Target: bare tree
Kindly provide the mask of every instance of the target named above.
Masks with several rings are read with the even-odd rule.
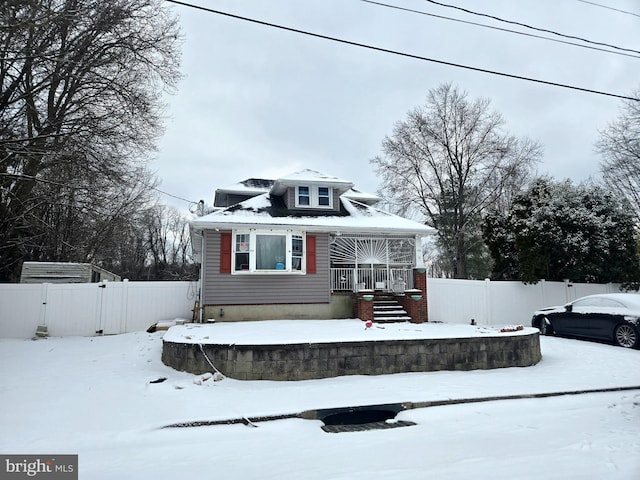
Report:
[[[100,243],[97,234],[81,239],[80,232],[89,232],[100,212],[115,221],[130,208],[124,201],[140,202],[153,181],[145,170],[146,161],[162,131],[162,91],[175,88],[178,78],[180,37],[176,19],[159,0],[9,0],[2,3],[0,12],[0,279],[10,279],[22,259],[29,257],[69,259],[74,256],[94,259]],[[98,235],[110,227],[99,221]],[[88,228],[78,230],[84,219]]]
[[[597,150],[602,154],[603,158],[600,166],[604,181],[607,187],[620,193],[627,198],[635,210],[636,215],[640,222],[640,101],[626,100],[620,114],[616,120],[610,123],[606,129],[601,132],[600,138],[596,145]],[[640,89],[635,94],[635,98],[640,98]]]
[[[176,209],[162,205],[158,205],[146,212],[144,222],[144,232],[149,260],[148,275],[150,279],[153,270],[153,278],[160,280],[173,280],[193,279],[195,272],[194,264],[191,255],[191,247],[189,229],[189,220]]]
[[[382,180],[380,193],[396,212],[417,217],[438,230],[438,243],[455,278],[467,278],[467,267],[473,255],[486,256],[480,232],[481,216],[489,209],[508,204],[509,199],[527,181],[542,152],[538,143],[525,139],[520,140],[501,131],[505,122],[500,114],[489,110],[490,104],[488,99],[468,100],[466,92],[461,92],[450,84],[444,84],[429,91],[425,105],[409,111],[406,119],[397,123],[391,136],[385,137],[382,145],[384,155],[371,160]]]

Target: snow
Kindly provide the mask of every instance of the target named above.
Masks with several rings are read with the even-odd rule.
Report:
[[[347,180],[331,175],[326,174],[312,169],[302,169],[304,170],[294,172],[283,176],[277,179],[276,182],[288,184],[289,183],[317,183],[338,184],[342,184],[350,186],[354,184]]]
[[[342,341],[347,342],[395,340],[461,338],[496,336],[505,336],[501,328],[439,323],[425,323],[421,324],[401,323],[376,324],[371,328],[365,328],[365,323],[357,319],[345,320],[310,320],[300,321],[274,320],[270,321],[222,322],[211,324],[199,324],[191,323],[170,328],[164,337],[165,341],[197,344],[252,345],[322,343]],[[511,335],[524,335],[533,333],[538,330],[530,327],[507,333]]]
[[[38,340],[0,339],[0,451],[7,453],[42,454],[79,454],[79,478],[97,480],[118,478],[161,479],[192,478],[247,479],[515,479],[640,479],[640,390],[465,404],[402,411],[396,419],[416,422],[417,426],[362,432],[333,434],[322,432],[320,421],[295,419],[255,423],[259,428],[231,425],[192,428],[160,428],[173,423],[295,413],[310,409],[360,405],[437,400],[631,386],[640,385],[640,352],[598,343],[558,338],[541,337],[543,360],[534,367],[462,372],[439,372],[370,376],[354,376],[294,382],[214,380],[210,374],[192,375],[165,367],[160,360],[163,332],[141,332],[116,336],[51,338]],[[362,329],[362,335],[380,332]],[[163,377],[165,382],[149,383]]]

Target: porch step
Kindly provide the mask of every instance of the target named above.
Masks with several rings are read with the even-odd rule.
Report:
[[[411,318],[397,301],[388,299],[379,299],[375,298],[373,307],[374,313],[374,322],[379,323],[402,322],[411,321]]]

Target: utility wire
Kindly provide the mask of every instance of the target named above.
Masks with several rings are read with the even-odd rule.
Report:
[[[592,5],[611,10],[630,15],[635,16],[640,18],[640,14],[638,14],[631,12],[619,9],[605,5],[589,1],[583,0],[576,0],[583,3]]]
[[[197,202],[180,197],[169,193],[159,189],[150,185],[146,185],[150,188],[164,195],[192,204],[198,204],[198,202]]]
[[[589,49],[596,50],[608,53],[636,58],[640,58],[640,56],[622,52],[614,51],[608,49],[562,40],[540,35],[513,30],[475,22],[463,20],[445,16],[430,13],[418,10],[388,4],[371,0],[360,0],[362,2],[385,7],[418,14],[452,21],[481,27],[520,35],[574,46]]]
[[[495,16],[470,10],[457,6],[438,2],[434,0],[423,0],[423,1],[444,7],[459,10],[474,15],[493,19],[497,21],[520,26],[526,28],[563,37],[588,43],[612,48],[629,52],[640,54],[639,50],[630,49],[606,43],[598,42],[575,36],[567,35],[547,29],[536,27],[515,21],[508,20]]]
[[[31,181],[54,185],[72,190],[88,189],[84,186],[79,187],[74,185],[55,181],[24,174],[0,173],[0,177],[9,177],[18,180]],[[191,201],[181,197],[179,197],[161,190],[151,185],[143,185],[146,187],[168,196],[188,203],[192,205],[196,205],[200,202]]]
[[[454,67],[495,75],[553,86],[600,95],[612,97],[632,101],[640,101],[640,98],[633,97],[590,89],[513,74],[507,73],[440,60],[403,52],[370,45],[347,40],[267,22],[237,15],[192,4],[176,0],[165,0],[167,2],[216,14],[261,25],[332,41],[381,52]]]

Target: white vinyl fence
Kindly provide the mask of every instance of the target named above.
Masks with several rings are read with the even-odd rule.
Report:
[[[429,321],[470,324],[472,319],[479,325],[507,325],[520,324],[529,326],[534,311],[550,306],[563,305],[577,298],[591,294],[620,292],[620,284],[586,284],[567,282],[548,282],[543,280],[534,285],[514,281],[464,280],[429,278],[427,283],[428,299],[428,315]]]
[[[98,334],[117,334],[145,330],[156,322],[181,318],[190,320],[197,296],[198,282],[110,282],[87,284],[0,284],[0,338],[32,338],[40,325],[46,326],[50,336],[90,336]],[[619,292],[619,284],[600,285],[542,281],[535,285],[525,285],[520,282],[501,282],[442,279],[429,278],[428,283],[428,300],[429,320],[450,323],[469,324],[473,318],[478,325],[529,325],[533,311],[548,306],[559,305],[588,294]]]
[[[198,287],[196,282],[113,282],[74,284],[0,284],[0,338],[28,338],[33,336],[40,325],[46,326],[50,336],[90,336],[98,334],[117,334],[145,330],[155,322],[180,318],[191,319]]]

